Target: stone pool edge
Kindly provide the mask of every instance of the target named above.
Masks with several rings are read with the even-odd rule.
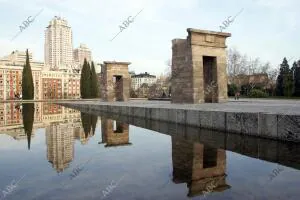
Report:
[[[56,104],[80,110],[81,109],[89,111],[110,113],[114,113],[131,117],[137,117],[152,120],[157,120],[165,122],[176,123],[184,125],[191,126],[219,131],[255,136],[283,141],[287,141],[300,142],[300,133],[297,133],[299,126],[296,121],[300,121],[300,115],[291,115],[275,113],[253,112],[244,112],[222,111],[204,110],[180,108],[161,108],[155,107],[137,106],[125,104],[112,104],[108,102],[101,102],[101,104],[93,104],[93,102],[57,102]]]

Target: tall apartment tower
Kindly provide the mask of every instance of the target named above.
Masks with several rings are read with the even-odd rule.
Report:
[[[71,126],[70,128],[70,124],[61,123],[57,122],[53,122],[55,123],[50,123],[50,126],[46,127],[46,135],[47,153],[47,157],[48,161],[52,164],[52,167],[56,169],[57,172],[61,172],[68,167],[71,161],[73,160],[74,156],[74,139],[73,130]]]
[[[74,64],[78,66],[82,66],[85,58],[86,58],[88,62],[91,62],[92,60],[91,52],[89,48],[84,44],[80,44],[80,47],[79,47],[75,49],[74,48],[73,54]]]
[[[64,69],[70,69],[73,63],[73,51],[72,36],[72,32],[71,27],[69,27],[67,22],[66,20],[59,17],[55,16],[50,22],[46,30],[45,31],[45,64],[51,69],[55,69],[59,70]]]

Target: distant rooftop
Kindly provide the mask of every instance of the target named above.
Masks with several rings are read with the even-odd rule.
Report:
[[[145,77],[152,78],[156,78],[156,76],[152,75],[151,75],[147,72],[143,73],[142,73],[135,75],[130,76],[133,78],[147,78]]]

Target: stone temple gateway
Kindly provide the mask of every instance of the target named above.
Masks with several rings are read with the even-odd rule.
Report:
[[[213,103],[226,102],[228,101],[227,90],[227,83],[226,64],[227,60],[226,55],[226,38],[232,35],[229,33],[218,32],[194,29],[187,29],[188,35],[187,39],[176,39],[172,40],[172,90],[171,103]]]
[[[105,61],[103,65],[101,67],[101,72],[103,73],[102,78],[101,91],[103,100],[106,101],[128,101],[129,97],[130,81],[130,76],[128,70],[128,65],[132,64],[129,62],[115,62]]]

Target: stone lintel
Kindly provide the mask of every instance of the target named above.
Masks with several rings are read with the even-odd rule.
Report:
[[[198,29],[188,28],[187,31],[189,34],[189,36],[192,32],[197,33],[212,35],[216,35],[226,37],[231,37],[231,33],[222,32],[218,32],[214,31],[204,30]]]
[[[107,64],[111,64],[124,65],[129,65],[132,63],[130,62],[124,62],[110,61],[105,61],[102,63]]]
[[[114,144],[106,144],[105,147],[112,147],[125,146],[130,146],[133,144],[129,142],[128,143]]]

